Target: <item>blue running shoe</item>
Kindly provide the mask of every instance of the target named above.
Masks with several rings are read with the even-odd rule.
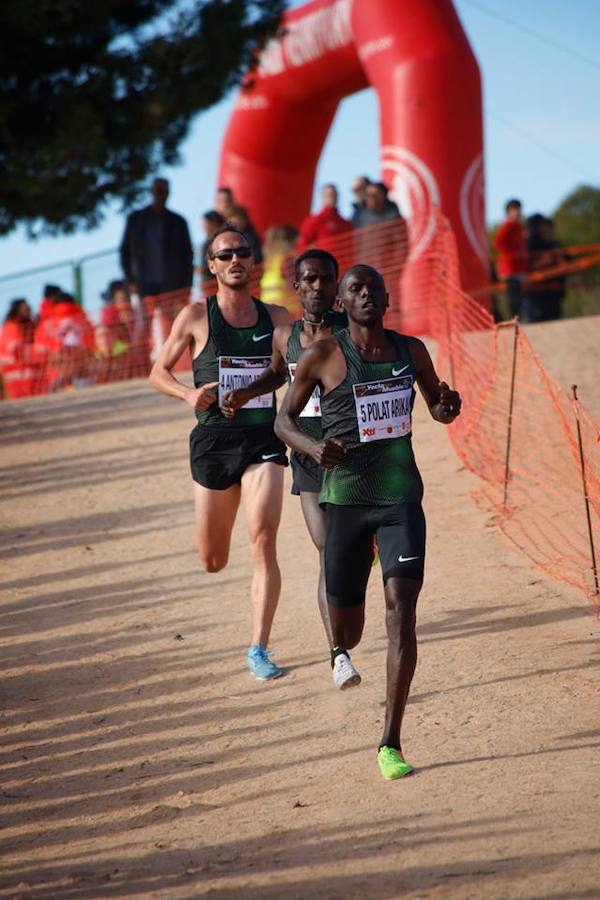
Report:
[[[266,680],[270,680],[280,677],[283,673],[282,669],[273,662],[270,658],[270,652],[260,643],[249,647],[246,656],[246,662],[251,672],[257,679]]]

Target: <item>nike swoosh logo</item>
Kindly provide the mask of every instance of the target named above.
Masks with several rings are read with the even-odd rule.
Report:
[[[262,460],[267,460],[275,458],[279,456],[279,453],[275,453],[273,454],[262,455]]]
[[[392,375],[396,376],[399,375],[408,368],[410,364],[409,364],[407,365],[406,365],[402,368],[397,370],[393,368],[392,369]]]
[[[267,334],[259,335],[260,336],[253,335],[252,338],[253,342],[257,342],[266,338],[270,336],[270,333],[265,333]]]
[[[415,560],[420,558],[419,556],[407,557],[403,557],[401,554],[398,558],[398,562],[403,562]]]

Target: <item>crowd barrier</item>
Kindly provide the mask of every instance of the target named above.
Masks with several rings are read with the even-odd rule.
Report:
[[[430,307],[430,333],[437,341],[437,365],[440,375],[456,387],[463,397],[462,415],[448,428],[452,444],[465,466],[482,480],[474,499],[494,516],[494,520],[505,536],[539,568],[594,598],[600,614],[600,596],[596,550],[600,536],[600,426],[578,401],[575,390],[570,397],[545,369],[516,320],[497,325],[488,311],[459,288],[454,238],[446,223],[439,221],[432,255],[438,257],[435,297]]]
[[[563,251],[564,255],[569,257],[567,261],[555,265],[547,266],[536,271],[528,272],[523,278],[522,284],[523,292],[526,293],[528,287],[543,286],[547,282],[586,271],[593,267],[600,265],[600,245],[583,245],[579,247],[565,247]],[[497,281],[471,291],[470,296],[476,298],[494,293],[504,292],[507,290],[505,282]]]
[[[462,462],[482,481],[475,499],[492,513],[500,530],[537,566],[556,578],[565,580],[595,599],[600,613],[600,595],[595,551],[600,533],[600,428],[574,395],[570,397],[548,374],[516,321],[496,325],[490,312],[490,285],[474,299],[461,291],[455,239],[446,220],[439,213],[433,222],[388,222],[335,236],[322,244],[338,258],[341,272],[358,261],[372,264],[382,272],[390,295],[386,325],[406,333],[430,335],[437,343],[437,370],[463,397],[462,414],[449,429],[451,441]],[[95,384],[147,375],[177,313],[191,300],[188,289],[145,299],[107,325],[93,325],[82,311],[77,322],[49,324],[45,341],[34,341],[13,371],[4,363],[3,379],[8,397],[26,396],[84,384]],[[597,261],[598,247],[593,245],[568,264],[574,266]],[[299,306],[293,307],[293,291],[290,285],[283,299],[294,314],[299,315]],[[260,269],[255,270],[252,293],[260,297]],[[180,361],[176,370],[191,368],[189,352]],[[215,290],[212,282],[204,282],[200,288],[206,296]],[[18,375],[12,377],[20,365],[23,393],[19,393]]]

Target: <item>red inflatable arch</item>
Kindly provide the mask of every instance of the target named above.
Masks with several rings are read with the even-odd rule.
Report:
[[[258,71],[240,92],[222,146],[218,183],[230,186],[241,203],[249,208],[259,230],[277,222],[298,225],[310,208],[317,162],[340,99],[371,85],[377,93],[380,107],[381,174],[404,215],[415,224],[411,230],[411,260],[425,252],[435,227],[435,207],[439,207],[451,223],[457,239],[464,288],[476,288],[487,282],[487,248],[484,213],[481,96],[478,66],[451,0],[315,0],[286,14],[281,37],[271,41],[261,55]],[[356,122],[356,129],[370,127],[370,123]]]

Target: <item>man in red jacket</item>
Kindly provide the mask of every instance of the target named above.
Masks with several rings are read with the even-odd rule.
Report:
[[[310,246],[318,245],[331,236],[352,230],[352,224],[341,216],[337,210],[338,192],[334,184],[324,184],[321,195],[323,206],[320,212],[308,216],[301,225],[297,248],[297,253],[301,253]]]
[[[526,235],[521,213],[522,206],[520,200],[513,199],[508,201],[505,207],[506,218],[499,228],[494,239],[494,244],[498,254],[498,263],[497,268],[500,278],[505,281],[512,315],[516,316],[520,314],[522,298],[522,284],[527,268]]]

